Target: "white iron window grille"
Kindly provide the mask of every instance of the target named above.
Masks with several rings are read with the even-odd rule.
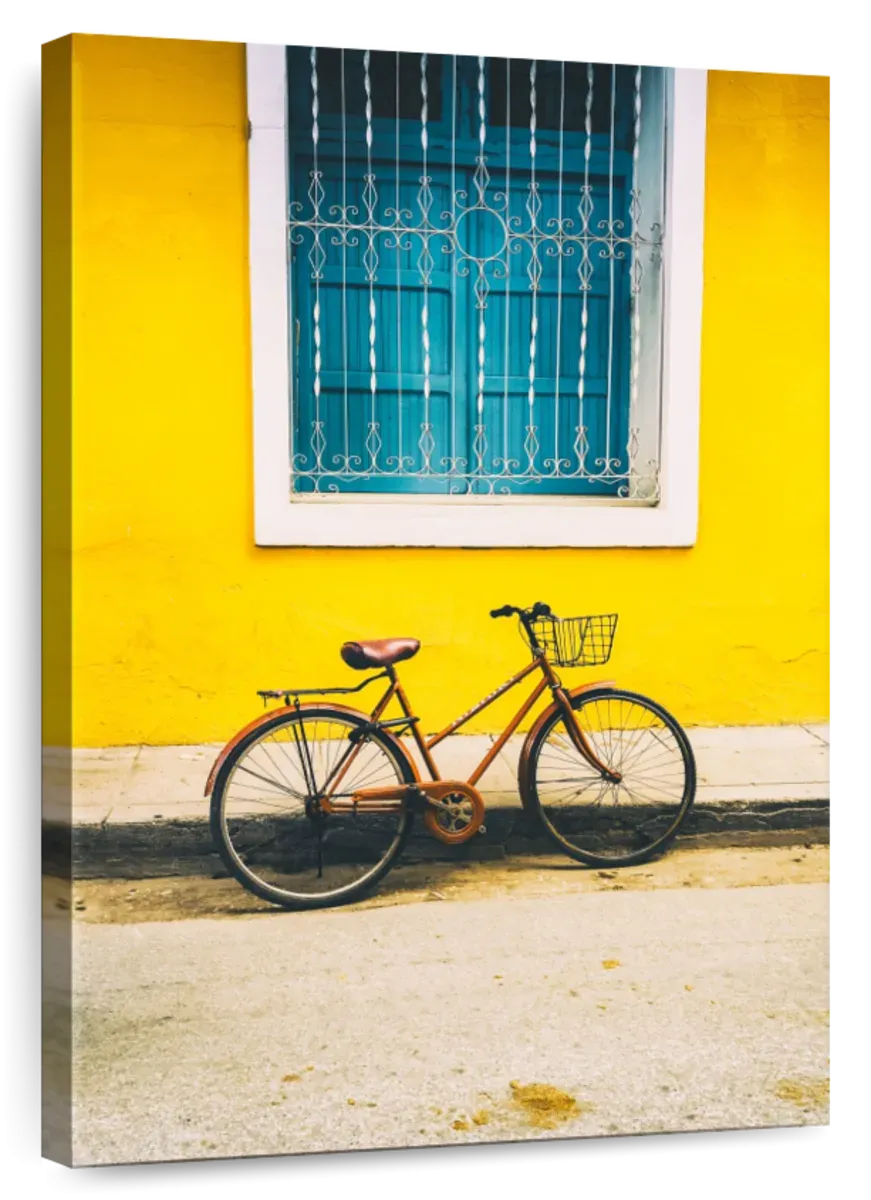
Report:
[[[582,63],[288,48],[288,249],[290,289],[291,491],[300,499],[344,493],[481,497],[583,496],[654,505],[660,500],[663,280],[670,73],[664,69]]]

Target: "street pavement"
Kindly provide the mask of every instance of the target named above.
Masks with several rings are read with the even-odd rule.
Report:
[[[828,888],[823,882],[774,886],[499,897],[293,914],[274,912],[210,919],[92,924],[77,919],[74,931],[74,1162],[88,1164],[776,1125],[824,1123],[828,1118]]]

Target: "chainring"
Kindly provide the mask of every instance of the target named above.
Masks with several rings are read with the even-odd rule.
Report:
[[[476,835],[481,828],[485,817],[485,805],[480,793],[469,783],[446,781],[440,787],[426,786],[427,806],[423,821],[429,833],[442,842],[452,845],[464,843]]]

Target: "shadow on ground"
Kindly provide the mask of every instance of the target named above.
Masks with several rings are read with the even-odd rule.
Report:
[[[447,861],[399,864],[367,899],[345,907],[352,910],[420,903],[447,902],[500,897],[546,897],[608,891],[636,891],[687,888],[736,888],[828,881],[828,845],[797,843],[786,846],[678,848],[656,861],[636,867],[608,870],[587,868],[558,856],[521,856],[493,862]],[[77,880],[71,890],[66,882],[47,876],[44,881],[46,915],[60,915],[72,905],[75,918],[94,923],[131,923],[190,919],[278,915],[285,912],[250,895],[233,878],[189,875],[160,878]]]

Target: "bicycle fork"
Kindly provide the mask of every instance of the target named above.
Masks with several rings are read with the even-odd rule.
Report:
[[[545,672],[549,677],[552,693],[556,701],[562,709],[564,725],[572,743],[585,760],[609,783],[619,783],[622,779],[622,774],[612,769],[599,758],[577,719],[570,697],[563,688],[559,679],[553,671],[549,664],[545,664]]]

